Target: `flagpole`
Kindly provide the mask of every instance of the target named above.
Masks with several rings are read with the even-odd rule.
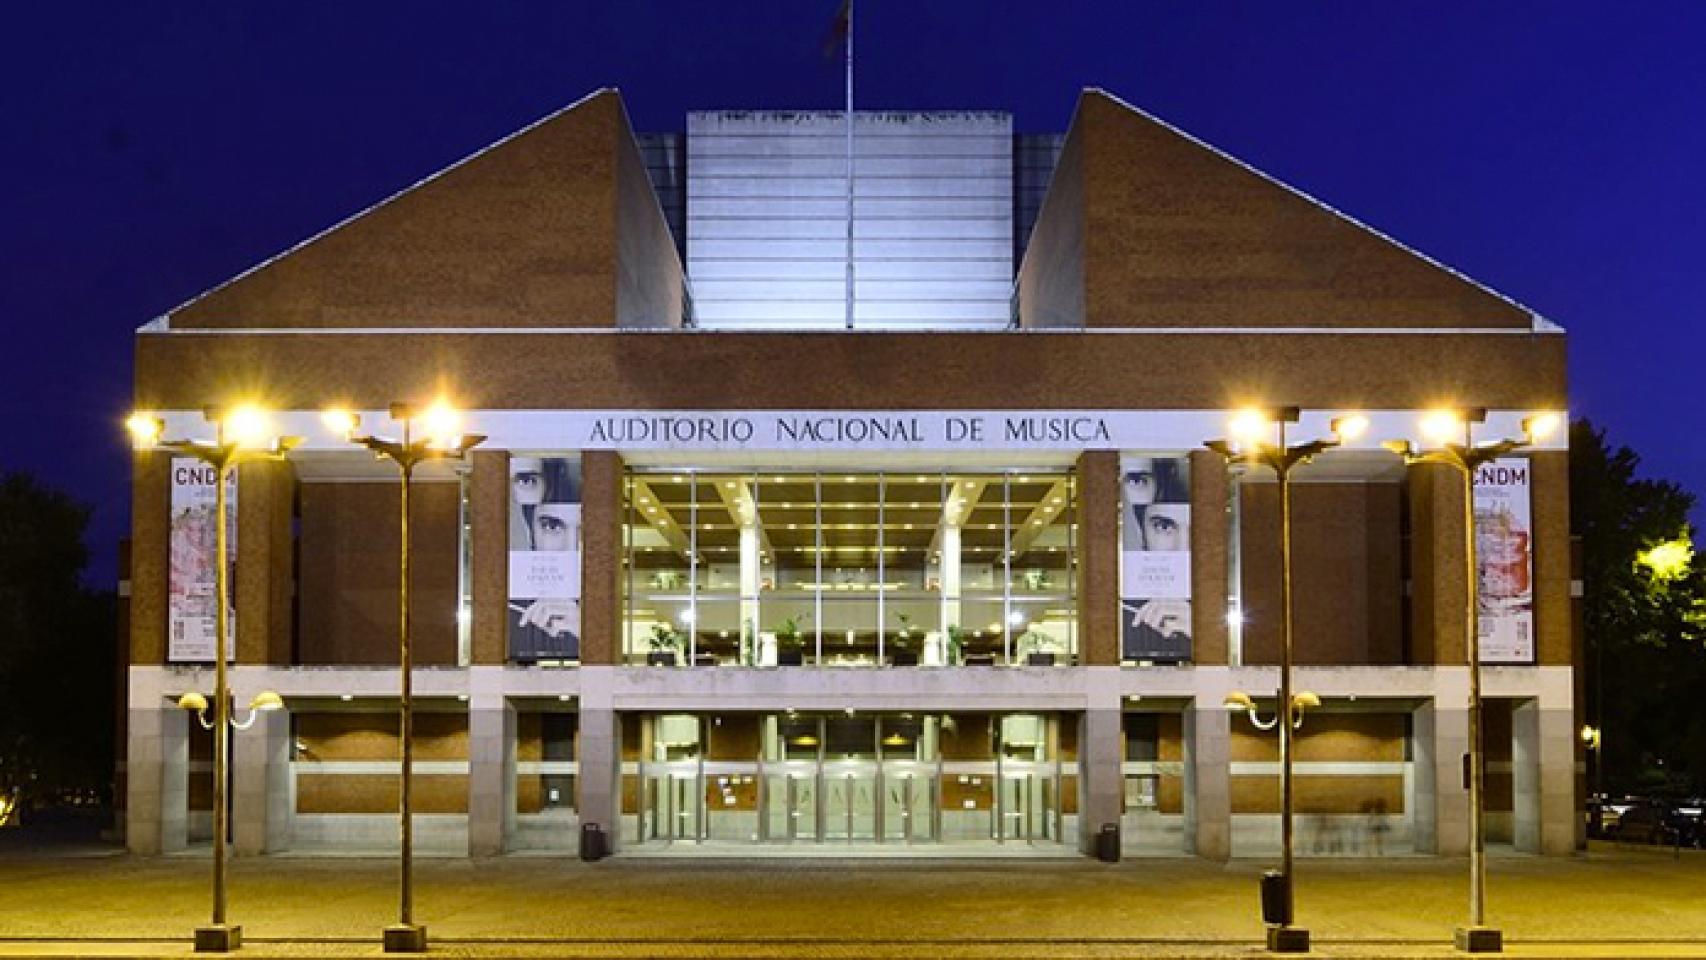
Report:
[[[854,245],[854,110],[853,91],[854,87],[853,58],[854,31],[852,0],[846,0],[846,41],[845,62],[846,84],[846,163],[847,179],[846,210],[846,277],[845,328],[850,330],[854,329],[855,289]]]

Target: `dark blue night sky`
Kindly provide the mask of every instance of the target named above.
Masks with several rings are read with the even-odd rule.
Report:
[[[10,8],[0,48],[0,311],[0,402],[5,414],[0,469],[29,469],[97,504],[92,576],[107,581],[128,515],[127,460],[119,423],[127,407],[132,329],[197,293],[599,86],[621,87],[637,129],[679,129],[688,108],[839,106],[839,67],[823,59],[820,44],[836,0],[584,4],[272,3],[33,3]],[[1100,85],[1531,307],[1571,331],[1573,412],[1590,416],[1644,455],[1646,470],[1706,493],[1702,359],[1706,354],[1706,3],[1022,3],[861,1],[857,28],[860,108],[1007,108],[1022,131],[1064,130],[1079,87]]]

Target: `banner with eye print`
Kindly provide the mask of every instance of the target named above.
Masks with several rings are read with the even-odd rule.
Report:
[[[1480,466],[1474,480],[1475,543],[1479,585],[1478,630],[1481,663],[1534,663],[1532,560],[1532,526],[1528,459],[1502,458]]]
[[[510,491],[508,598],[507,612],[509,657],[512,661],[579,660],[581,618],[581,480],[578,460],[560,456],[512,456],[509,461]]]
[[[1184,457],[1124,457],[1121,462],[1121,659],[1180,663],[1192,659],[1191,610],[1189,460]]]

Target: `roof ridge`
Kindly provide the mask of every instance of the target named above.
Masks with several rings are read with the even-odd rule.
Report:
[[[157,323],[169,329],[171,316],[183,310],[352,223],[511,141],[606,93],[620,93],[616,87],[600,87],[582,97],[539,118],[460,158],[269,257],[260,261],[169,309],[139,330],[148,329]]]
[[[1406,244],[1350,214],[1269,173],[1101,87],[1085,87],[1084,92],[1098,94],[1139,115],[1178,136],[1253,174],[1414,257],[1526,313],[1530,317],[1532,329],[1552,332],[1562,330],[1561,326],[1546,318],[1536,310],[1428,254]]]

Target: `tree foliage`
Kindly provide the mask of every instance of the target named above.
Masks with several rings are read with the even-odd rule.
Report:
[[[27,797],[49,798],[68,791],[105,792],[112,780],[116,681],[116,605],[111,593],[86,589],[81,579],[89,555],[84,541],[90,508],[20,472],[0,472],[0,794],[17,790]]]
[[[1697,792],[1706,787],[1706,714],[1698,706],[1706,697],[1706,565],[1697,560],[1661,571],[1642,559],[1657,546],[1691,541],[1688,516],[1696,497],[1671,481],[1638,478],[1639,457],[1627,447],[1611,448],[1600,429],[1583,419],[1571,425],[1571,528],[1582,540],[1583,615],[1588,722],[1600,726],[1604,789],[1614,792]]]

